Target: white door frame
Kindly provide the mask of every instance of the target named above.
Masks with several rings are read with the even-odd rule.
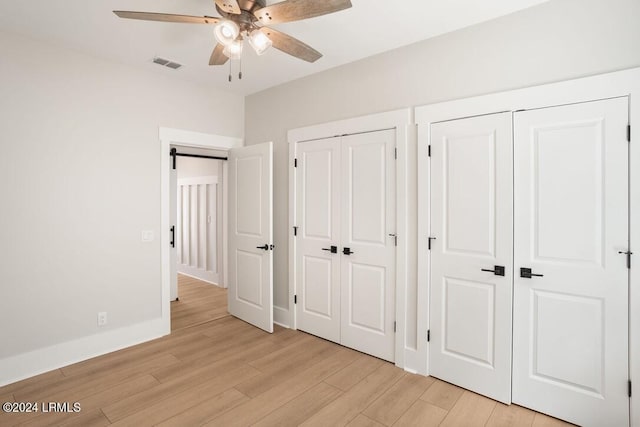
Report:
[[[414,134],[410,128],[412,121],[411,108],[392,111],[290,130],[288,134],[289,152],[289,167],[293,167],[297,142],[388,129],[396,129],[397,160],[396,169],[396,214],[398,242],[396,257],[396,318],[397,324],[395,350],[395,365],[405,369],[406,338],[405,340],[407,304],[406,297],[408,268],[407,253],[411,237],[408,232],[409,221],[408,214],[408,164],[413,158],[406,153],[415,146],[415,140],[411,139]],[[289,170],[289,295],[288,324],[293,329],[297,329],[294,296],[296,292],[296,268],[295,264],[296,242],[293,232],[296,216],[296,186],[295,173]],[[273,307],[275,311],[282,311],[287,309]]]
[[[415,116],[418,129],[418,260],[430,260],[427,248],[427,237],[429,233],[429,163],[427,151],[430,140],[430,128],[432,123],[460,118],[500,112],[540,108],[622,96],[630,96],[630,113],[629,122],[635,129],[635,133],[640,126],[640,108],[636,100],[640,100],[640,67],[606,74],[493,94],[417,107],[415,111]],[[634,252],[630,274],[630,342],[630,375],[636,389],[631,402],[631,425],[640,427],[640,394],[637,390],[640,384],[640,276],[637,272],[640,267],[640,244],[633,242],[640,242],[640,149],[638,138],[634,136],[630,145],[630,250]],[[418,262],[418,306],[422,308],[418,312],[418,337],[425,337],[428,328],[429,272],[427,262]],[[418,371],[427,376],[429,372],[427,345],[426,339],[418,339],[418,352],[421,362]]]
[[[170,299],[170,226],[170,186],[171,182],[170,177],[171,160],[170,151],[171,145],[228,151],[229,149],[243,146],[243,140],[239,138],[200,133],[178,129],[159,127],[160,153],[161,195],[161,227],[160,234],[161,256],[161,320],[165,333],[169,334],[171,330]],[[223,271],[226,271],[226,235],[225,224],[223,224]],[[226,183],[227,165],[223,162],[223,179]]]

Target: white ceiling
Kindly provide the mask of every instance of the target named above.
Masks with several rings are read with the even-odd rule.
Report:
[[[234,63],[234,82],[228,83],[229,64],[221,67],[209,67],[208,60],[214,45],[213,26],[206,25],[163,23],[121,19],[112,14],[112,10],[125,10],[217,16],[213,0],[121,0],[99,1],[75,0],[17,1],[0,1],[0,29],[51,42],[111,60],[197,82],[240,94],[246,95],[308,75],[438,35],[475,24],[547,1],[537,0],[352,0],[353,8],[337,13],[297,22],[273,26],[303,41],[323,53],[324,57],[312,65],[273,49],[260,57],[247,47],[242,60],[243,80],[237,80],[237,63]],[[180,70],[173,70],[151,63],[154,56],[166,58],[184,65]],[[278,1],[268,0],[267,5]]]

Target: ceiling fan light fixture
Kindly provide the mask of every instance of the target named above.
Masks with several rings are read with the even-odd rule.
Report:
[[[257,54],[260,55],[264,54],[272,45],[273,43],[266,34],[261,31],[257,29],[251,32],[249,36],[249,42]]]
[[[233,42],[225,46],[225,47],[222,53],[231,59],[240,59],[242,55],[243,48],[243,44],[242,40],[234,40]]]
[[[215,26],[214,30],[214,34],[217,41],[225,46],[227,46],[234,42],[240,33],[239,26],[235,22],[228,20],[222,20]]]

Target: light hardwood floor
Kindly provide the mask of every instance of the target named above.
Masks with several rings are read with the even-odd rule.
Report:
[[[180,301],[172,304],[173,333],[166,337],[59,369],[0,388],[0,402],[79,402],[83,410],[78,413],[53,413],[7,414],[0,411],[0,425],[102,426],[106,425],[133,426],[161,425],[166,426],[296,426],[464,426],[564,426],[568,424],[514,405],[507,406],[433,378],[409,374],[388,363],[301,332],[277,327],[274,334],[267,334],[226,314],[226,291],[183,276],[180,281]]]

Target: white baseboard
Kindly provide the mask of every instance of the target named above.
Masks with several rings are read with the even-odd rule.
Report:
[[[290,328],[289,319],[289,310],[276,306],[273,307],[274,323],[278,325],[286,328]]]
[[[224,287],[219,284],[219,280],[213,280],[213,281],[188,272],[182,271],[180,269],[180,265],[178,265],[177,275],[178,274],[179,274],[193,278],[204,282],[210,284],[214,285],[218,287],[222,288]]]
[[[93,335],[20,354],[0,360],[0,386],[2,386],[69,365],[108,353],[161,337],[170,333],[160,318],[154,320]]]

